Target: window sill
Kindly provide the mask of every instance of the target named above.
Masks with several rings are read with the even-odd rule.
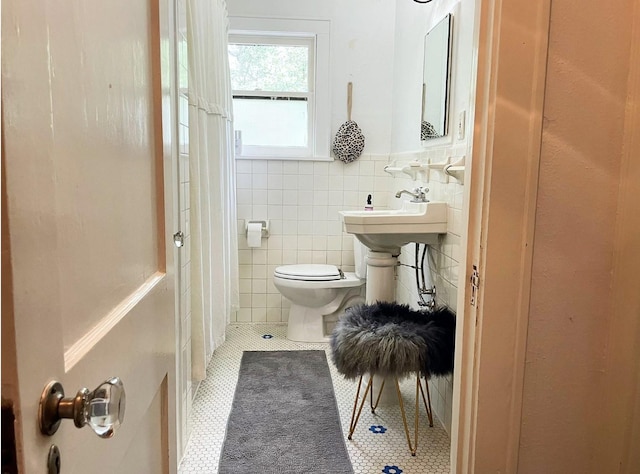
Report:
[[[241,155],[236,155],[236,160],[269,160],[292,161],[315,161],[330,162],[334,161],[334,158],[330,156],[289,156],[269,156],[259,155],[253,156]]]

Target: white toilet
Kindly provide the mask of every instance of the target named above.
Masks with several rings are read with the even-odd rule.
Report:
[[[354,238],[355,273],[343,272],[335,265],[315,264],[306,264],[288,265],[277,267],[274,272],[274,284],[283,296],[291,301],[288,323],[287,339],[300,342],[326,342],[337,320],[347,308],[364,302],[364,288],[366,272],[366,248]]]

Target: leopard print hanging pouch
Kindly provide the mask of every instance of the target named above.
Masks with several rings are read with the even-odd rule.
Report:
[[[355,161],[362,153],[365,143],[365,138],[361,130],[355,121],[351,120],[352,94],[352,83],[348,82],[348,120],[340,126],[334,138],[332,149],[336,157],[343,162],[348,163]]]

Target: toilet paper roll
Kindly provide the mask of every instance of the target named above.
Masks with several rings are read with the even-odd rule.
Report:
[[[258,222],[252,222],[247,224],[247,239],[248,247],[252,248],[256,248],[261,247],[262,223]]]

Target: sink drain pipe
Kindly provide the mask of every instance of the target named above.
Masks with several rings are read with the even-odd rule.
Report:
[[[418,297],[419,298],[418,305],[432,310],[436,304],[436,289],[435,285],[432,285],[431,276],[431,267],[430,263],[431,259],[431,252],[429,252],[430,246],[425,243],[422,251],[421,262],[418,266],[418,257],[420,253],[420,243],[415,243],[415,274]],[[425,277],[425,258],[428,252],[429,254],[429,258],[426,265],[429,284],[427,288],[427,281]],[[430,301],[425,301],[424,295],[431,295]]]

